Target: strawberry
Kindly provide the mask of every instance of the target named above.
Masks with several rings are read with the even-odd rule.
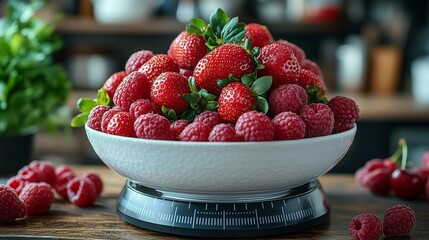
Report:
[[[180,74],[175,72],[166,72],[159,75],[153,82],[150,94],[151,98],[157,105],[165,107],[174,110],[176,114],[182,114],[189,106],[182,94],[190,93],[187,79]]]
[[[255,64],[250,54],[241,46],[234,44],[224,44],[215,49],[200,60],[194,70],[193,76],[197,87],[204,89],[218,97],[222,88],[216,83],[220,79],[227,79],[230,75],[230,74],[237,78],[240,78],[245,75],[254,72],[255,68]]]
[[[114,95],[113,100],[116,106],[119,106],[122,110],[127,111],[129,110],[131,104],[138,99],[144,98],[148,98],[150,94],[150,84],[148,78],[143,74],[139,72],[134,72],[125,77],[125,78],[118,87]]]
[[[113,74],[109,77],[103,85],[103,87],[111,99],[113,99],[114,94],[116,90],[119,85],[127,75],[128,74],[124,71],[120,71]]]
[[[318,65],[314,62],[308,59],[303,59],[300,63],[302,69],[305,69],[310,71],[316,74],[321,79],[323,79],[323,75],[321,70]]]
[[[317,75],[309,70],[303,69],[301,68],[299,72],[299,78],[298,85],[299,85],[304,88],[310,87],[314,87],[315,86],[320,90],[322,94],[325,94],[327,90],[325,85],[322,79]]]
[[[138,71],[146,75],[147,78],[151,85],[155,78],[157,78],[161,73],[166,72],[179,72],[179,68],[178,66],[172,58],[165,54],[156,54],[150,59],[140,67]]]
[[[274,42],[265,46],[261,49],[260,54],[258,58],[259,62],[265,66],[263,69],[258,70],[258,76],[272,76],[273,81],[272,84],[271,89],[274,89],[283,84],[297,84],[299,75],[300,66],[295,56],[289,47],[282,43],[278,42]]]
[[[190,69],[194,69],[200,59],[204,57],[208,49],[206,47],[204,38],[202,36],[190,34],[183,30],[173,41],[170,45],[168,52],[168,56],[169,56],[178,64],[179,68]]]
[[[277,42],[279,42],[286,45],[286,46],[290,48],[290,49],[297,59],[300,64],[305,58],[306,60],[306,55],[304,51],[299,47],[295,44],[291,42],[284,40],[280,40]]]
[[[107,129],[107,133],[110,134],[121,136],[134,137],[136,137],[133,124],[135,119],[133,115],[131,113],[127,112],[118,112],[111,118],[108,124]]]
[[[257,47],[261,48],[268,44],[272,43],[274,40],[269,30],[266,26],[256,23],[250,23],[245,26],[246,31],[245,38],[246,39],[250,39],[251,43],[251,47]]]
[[[153,52],[148,50],[141,50],[132,54],[128,59],[125,66],[125,70],[127,74],[130,74],[131,72],[138,71],[139,68],[151,58],[154,56]]]

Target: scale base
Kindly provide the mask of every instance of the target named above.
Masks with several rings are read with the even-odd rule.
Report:
[[[127,182],[118,200],[117,207],[117,212],[120,218],[133,225],[147,229],[170,234],[197,237],[256,237],[286,234],[310,228],[320,224],[329,218],[329,209],[324,192],[319,182],[316,180],[290,190],[283,196],[267,200],[227,202],[220,201],[220,195],[216,197],[217,202],[204,202],[193,199],[172,199],[162,192],[139,185],[131,181]]]

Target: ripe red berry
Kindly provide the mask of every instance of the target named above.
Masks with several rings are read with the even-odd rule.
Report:
[[[391,171],[387,168],[378,168],[371,171],[367,170],[364,174],[361,179],[361,185],[365,187],[370,191],[375,194],[380,195],[387,195],[390,193],[391,187]]]
[[[302,108],[300,114],[301,119],[303,120],[306,126],[306,138],[312,137],[323,136],[331,134],[333,129],[334,123],[334,116],[332,112],[329,107],[325,104],[319,103],[314,103],[316,104],[304,105]]]
[[[177,64],[179,68],[190,69],[194,69],[200,59],[204,57],[208,50],[203,37],[202,36],[190,34],[183,30],[172,42],[169,47],[168,54]]]
[[[398,204],[389,208],[386,212],[384,216],[383,225],[383,231],[386,238],[391,237],[399,237],[408,236],[411,232],[415,224],[416,220],[414,211],[408,206],[402,204]]]
[[[232,82],[226,86],[222,89],[218,100],[218,111],[221,118],[225,121],[231,123],[235,123],[240,116],[244,113],[253,110],[255,106],[256,102],[256,98],[249,87],[240,82]]]
[[[218,112],[210,111],[205,111],[199,114],[194,118],[194,122],[202,122],[208,125],[213,128],[215,126],[223,122],[223,121]]]
[[[127,111],[129,110],[131,104],[138,99],[149,98],[150,94],[150,90],[151,84],[148,79],[145,75],[141,73],[136,71],[131,73],[127,76],[123,80],[118,87],[114,95],[113,100],[114,104],[122,109],[122,110]]]
[[[319,67],[316,63],[308,59],[303,59],[300,63],[302,69],[305,69],[310,71],[316,74],[319,78],[323,80],[323,77],[322,72]]]
[[[293,43],[285,40],[280,40],[277,42],[279,42],[285,45],[290,48],[290,49],[294,55],[297,59],[298,63],[300,63],[306,59],[306,55],[305,53],[300,47]]]
[[[110,134],[121,136],[133,137],[137,136],[134,130],[134,123],[135,119],[133,115],[131,113],[127,112],[121,112],[117,113],[111,118],[107,127],[107,133]]]
[[[25,166],[19,170],[17,176],[18,176],[23,180],[29,182],[42,182],[43,180],[43,178],[42,173],[33,169],[28,165]]]
[[[55,169],[55,168],[51,162],[47,161],[39,161],[35,160],[30,163],[29,166],[34,172],[39,172],[41,176],[41,182],[45,182],[51,185],[52,187],[56,180]]]
[[[67,190],[68,198],[70,202],[77,206],[82,207],[92,205],[95,201],[97,197],[97,193],[95,184],[89,179],[87,178],[76,177],[70,181],[67,185]]]
[[[55,169],[55,172],[57,178],[58,178],[64,174],[68,173],[66,172],[71,172],[71,173],[75,174],[73,170],[69,167],[71,166],[65,165],[61,165],[59,166]]]
[[[304,69],[301,68],[299,72],[298,82],[299,83],[297,84],[306,89],[309,87],[317,87],[320,92],[320,94],[324,95],[326,93],[327,89],[324,82],[323,81],[319,76],[308,70]]]
[[[109,77],[103,85],[103,87],[109,96],[112,101],[115,92],[117,88],[123,80],[127,75],[128,74],[124,71],[120,71],[113,74]]]
[[[354,124],[359,118],[359,109],[355,102],[350,98],[343,96],[336,96],[329,101],[328,105],[333,113],[334,115],[334,124],[333,133],[343,132],[352,128]]]
[[[272,123],[270,118],[262,113],[254,111],[250,111],[243,114],[239,117],[236,123],[235,128],[237,135],[241,137],[246,141],[270,141],[274,139],[274,127]]]
[[[170,132],[172,137],[177,140],[178,139],[181,132],[190,124],[189,121],[188,121],[184,119],[180,119],[175,121],[170,124]]]
[[[117,106],[114,107],[104,113],[101,120],[101,131],[105,133],[107,133],[107,127],[111,119],[115,114],[119,112],[124,112]]]
[[[150,139],[165,140],[171,140],[172,138],[170,130],[170,124],[169,120],[165,117],[158,114],[152,113],[148,113],[142,115],[135,120],[134,125],[134,129],[138,138]]]
[[[52,205],[54,201],[54,194],[50,185],[46,183],[28,183],[24,188],[18,197],[23,201],[27,208],[27,215],[36,215],[48,212]]]
[[[426,151],[423,155],[421,161],[422,162],[422,166],[428,169],[429,169],[429,151]]]
[[[425,195],[427,200],[429,201],[429,179],[428,179],[425,186]]]
[[[420,177],[425,184],[428,181],[429,177],[429,169],[424,167],[415,167],[411,169],[411,173],[415,174],[416,175],[420,176]]]
[[[14,176],[14,177],[9,178],[6,184],[6,185],[15,190],[15,192],[19,195],[24,187],[26,187],[24,186],[30,182],[24,180],[18,176]]]
[[[0,222],[11,222],[21,218],[24,218],[27,214],[27,210],[26,206],[19,198],[16,192],[11,188],[5,185],[1,184],[0,185]]]
[[[383,233],[383,229],[381,220],[376,215],[369,213],[361,214],[356,216],[351,220],[348,231],[351,236],[356,240],[379,240]]]
[[[159,106],[157,105],[152,101],[148,99],[138,99],[130,105],[130,107],[129,112],[136,118],[137,118],[142,115],[148,113],[154,113],[161,114],[161,110]]]
[[[231,125],[223,123],[220,123],[213,127],[212,131],[210,133],[208,140],[211,142],[236,142],[241,140],[241,138],[236,134],[235,130]]]
[[[76,177],[75,173],[71,171],[66,171],[59,175],[57,175],[57,180],[54,186],[55,191],[64,199],[68,199],[67,189],[67,185],[70,181]]]
[[[425,184],[426,184],[420,176],[407,171],[402,169],[396,169],[391,176],[391,187],[395,196],[399,198],[406,199],[416,199],[424,192]]]
[[[257,47],[261,48],[268,44],[272,43],[274,40],[271,33],[267,27],[263,25],[256,23],[250,23],[245,26],[246,31],[245,38],[246,39],[250,39],[251,46],[252,48]]]
[[[274,140],[286,140],[301,139],[305,137],[305,125],[301,118],[296,114],[292,112],[281,112],[272,119],[272,121],[274,128]]]
[[[102,192],[103,188],[103,184],[102,180],[98,174],[90,172],[80,175],[79,177],[84,178],[86,178],[92,181],[94,184],[96,191],[97,197]]]
[[[129,57],[125,65],[125,70],[127,74],[129,74],[135,71],[138,71],[141,66],[154,56],[153,52],[148,50],[142,50],[135,52],[129,56]]]
[[[180,141],[193,141],[204,142],[208,141],[208,138],[210,133],[212,129],[212,127],[202,122],[194,122],[190,124],[180,133],[179,138]]]
[[[161,73],[168,72],[179,72],[179,68],[172,58],[165,54],[156,54],[149,60],[144,64],[142,65],[138,71],[144,74],[147,78],[151,86],[153,82]]]
[[[109,106],[99,105],[91,109],[90,114],[89,112],[87,123],[89,127],[95,130],[101,131],[101,124],[102,118],[104,113],[108,111],[110,108]]]
[[[269,97],[269,109],[272,116],[275,116],[282,112],[288,112],[288,111],[299,114],[302,107],[307,104],[307,95],[304,88],[300,86],[293,84],[286,84],[280,86],[272,91]]]

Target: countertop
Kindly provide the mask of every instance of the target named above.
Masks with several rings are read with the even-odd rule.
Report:
[[[93,207],[80,208],[73,205],[64,200],[56,199],[49,213],[39,216],[32,216],[17,222],[0,224],[0,239],[134,239],[184,239],[179,237],[142,229],[128,224],[123,221],[117,216],[115,208],[116,200],[126,180],[104,166],[72,166],[78,172],[95,172],[100,174],[105,186],[102,194]],[[390,207],[396,204],[402,203],[412,207],[416,214],[416,225],[409,239],[428,239],[429,233],[429,202],[423,199],[414,201],[406,201],[391,197],[381,197],[371,194],[356,184],[352,175],[328,174],[319,179],[327,195],[331,208],[329,220],[318,226],[296,233],[270,237],[265,239],[351,239],[348,233],[348,227],[352,218],[358,214],[371,212],[377,215],[382,219],[385,211]]]

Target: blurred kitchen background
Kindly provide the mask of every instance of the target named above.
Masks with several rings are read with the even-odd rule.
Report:
[[[51,0],[38,15],[49,21],[57,21],[56,27],[64,42],[64,48],[56,56],[56,60],[64,64],[72,81],[73,89],[68,103],[73,112],[78,112],[75,105],[78,97],[95,97],[96,91],[112,73],[122,70],[129,55],[141,49],[150,49],[156,53],[166,53],[170,43],[185,27],[185,23],[194,17],[207,18],[214,9],[220,7],[231,16],[239,16],[244,23],[259,22],[269,27],[275,39],[285,39],[299,45],[306,53],[308,58],[318,63],[323,72],[330,96],[345,95],[354,99],[360,105],[361,117],[358,123],[358,132],[350,150],[342,161],[331,171],[342,172],[353,172],[371,158],[385,158],[394,153],[399,137],[406,137],[410,150],[410,160],[419,166],[422,153],[429,148],[429,0],[424,0],[343,0],[133,0]],[[65,163],[101,164],[88,142],[82,127],[63,135],[51,135],[47,133],[39,133],[34,141],[34,158]],[[4,1],[0,0],[1,8],[0,14],[4,14]]]

